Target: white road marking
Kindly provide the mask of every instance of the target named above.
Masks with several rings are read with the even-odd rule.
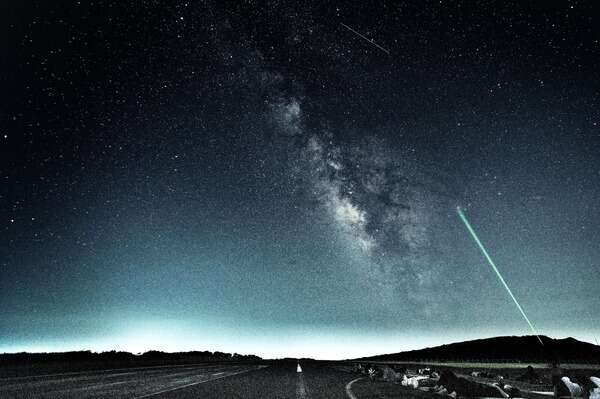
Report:
[[[352,392],[351,388],[352,384],[364,378],[365,377],[360,377],[358,378],[353,380],[348,383],[345,388],[347,394],[349,398],[350,399],[358,399]]]
[[[144,395],[135,397],[134,399],[140,399],[155,396],[160,394],[169,392],[181,389],[200,384],[214,381],[220,379],[230,377],[236,375],[263,368],[268,366],[260,366],[257,368],[252,368],[229,374],[201,381],[183,385],[168,389],[159,391]]]
[[[100,387],[103,387],[118,385],[125,384],[131,382],[128,380],[124,381],[122,381],[110,383],[105,384]]]
[[[307,397],[307,391],[303,374],[298,374],[296,392],[296,399],[306,399]]]
[[[86,391],[91,390],[100,389],[112,386],[126,384],[132,382],[128,380],[125,381],[120,381],[109,383],[101,383],[90,385],[84,386],[74,389],[69,390],[69,392],[72,391]]]
[[[105,376],[103,374],[103,377],[111,377],[127,375],[136,374],[136,372],[127,372],[123,373],[109,374]]]

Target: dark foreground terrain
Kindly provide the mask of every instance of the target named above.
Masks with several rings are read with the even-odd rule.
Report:
[[[0,379],[0,398],[166,398],[347,398],[346,384],[357,377],[356,376],[321,363],[311,363],[303,364],[303,373],[296,373],[296,362],[266,362],[250,364],[208,364],[150,367],[130,369],[119,369],[10,378]]]
[[[416,375],[416,365],[381,363],[364,363],[358,372],[358,362],[335,362],[301,361],[302,373],[296,371],[297,362],[293,360],[273,361],[260,361],[251,362],[208,362],[193,364],[165,365],[54,373],[0,378],[0,398],[130,398],[210,398],[252,398],[339,399],[428,399],[450,397],[434,393],[428,388],[419,389],[401,384],[404,377]],[[505,383],[520,389],[518,396],[530,399],[546,399],[552,395],[548,369],[528,367],[494,368],[487,364],[466,364],[462,367],[431,365],[439,374],[451,369],[457,376],[473,381],[490,384],[498,381],[499,375],[503,375]],[[588,380],[590,375],[598,375],[597,369],[584,369],[570,368],[563,371],[574,381],[584,382]],[[372,377],[365,371],[375,369],[375,373]]]

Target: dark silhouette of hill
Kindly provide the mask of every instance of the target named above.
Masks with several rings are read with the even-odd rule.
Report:
[[[74,351],[70,352],[38,353],[8,353],[0,354],[0,377],[8,377],[49,373],[53,373],[88,370],[97,370],[117,368],[124,368],[212,362],[251,362],[261,360],[258,356],[205,351],[178,352],[172,353],[157,351],[149,351],[138,355],[127,352],[111,351],[97,353],[89,351]]]
[[[359,359],[362,360],[395,361],[498,361],[549,362],[555,359],[561,362],[594,363],[600,363],[600,346],[580,341],[573,338],[553,339],[546,336],[539,336],[545,345],[542,346],[536,336],[504,336],[454,343],[428,348],[397,353],[378,355]]]
[[[78,362],[87,361],[96,361],[105,362],[109,361],[124,362],[137,362],[141,363],[150,362],[170,362],[211,361],[225,361],[234,360],[238,361],[247,360],[260,360],[260,357],[253,355],[244,355],[219,352],[202,351],[176,352],[149,351],[139,355],[136,355],[129,352],[115,351],[99,352],[99,353],[88,351],[73,351],[71,352],[31,353],[24,352],[20,353],[10,353],[0,354],[0,364],[6,365],[7,364],[24,362],[27,363],[35,362],[72,361]]]

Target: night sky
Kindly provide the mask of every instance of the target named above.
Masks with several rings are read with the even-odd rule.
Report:
[[[487,336],[530,334],[530,330],[456,214],[461,206],[539,333],[555,337],[570,336],[593,343],[600,332],[600,13],[594,2],[456,1],[370,2],[149,1],[3,1],[0,7],[0,352],[76,350],[216,350],[271,356],[342,358],[391,352]]]

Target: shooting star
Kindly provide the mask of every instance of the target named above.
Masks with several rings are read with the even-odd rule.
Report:
[[[540,343],[544,346],[544,345],[539,335],[527,316],[510,289],[493,261],[480,240],[479,239],[460,207],[457,207],[457,212],[459,216],[474,240],[480,249],[486,259],[498,277],[500,281],[514,302],[523,317],[529,326],[531,330],[538,339]]]
[[[389,55],[390,55],[390,51],[386,49],[374,42],[374,40],[370,39],[369,39],[360,33],[343,23],[340,23],[341,25],[352,32],[365,40],[371,44],[375,46]]]

